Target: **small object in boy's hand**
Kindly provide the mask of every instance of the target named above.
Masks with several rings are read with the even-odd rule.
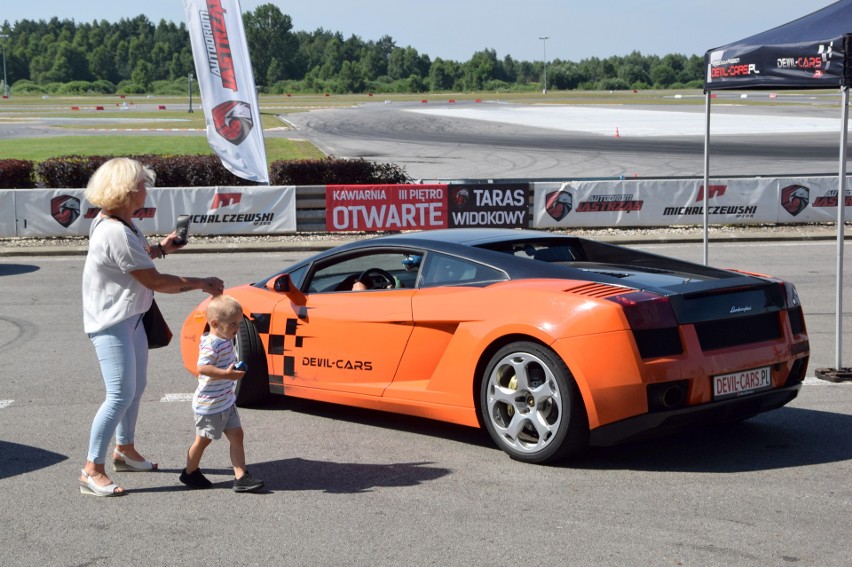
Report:
[[[246,362],[242,361],[239,361],[235,364],[234,369],[240,371],[247,371],[247,366]]]

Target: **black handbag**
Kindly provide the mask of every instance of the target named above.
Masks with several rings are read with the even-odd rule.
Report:
[[[170,342],[173,336],[169,327],[157,305],[156,301],[152,299],[152,304],[148,311],[144,314],[142,320],[147,334],[149,349],[161,348],[167,346]]]

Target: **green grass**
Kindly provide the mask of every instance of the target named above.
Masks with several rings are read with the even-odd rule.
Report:
[[[194,113],[187,113],[187,97],[129,97],[122,99],[112,96],[63,97],[16,96],[0,101],[0,126],[5,122],[29,122],[45,118],[73,118],[74,122],[65,123],[58,127],[71,131],[110,130],[97,135],[46,136],[34,138],[0,139],[0,157],[8,159],[24,159],[38,162],[49,158],[67,155],[198,154],[212,154],[205,133],[205,117],[198,98],[194,99]],[[321,151],[308,141],[269,137],[264,137],[268,163],[279,160],[318,159],[325,157]],[[261,108],[261,124],[264,129],[281,128],[286,125],[274,116],[284,111]],[[166,135],[127,134],[123,130],[128,129],[182,129],[197,130],[183,135],[170,133]],[[301,101],[298,106],[316,106],[315,102]]]
[[[49,158],[68,155],[111,155],[116,156],[146,154],[166,155],[173,154],[212,154],[205,135],[195,136],[116,136],[112,135],[96,136],[69,136],[10,139],[0,140],[0,156],[6,159],[20,159],[38,162]],[[265,138],[267,161],[306,159],[320,159],[325,156],[317,148],[307,141],[297,141],[278,138]]]

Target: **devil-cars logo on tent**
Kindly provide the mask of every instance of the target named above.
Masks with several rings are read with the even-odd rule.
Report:
[[[783,188],[781,191],[781,204],[784,209],[793,216],[796,216],[804,210],[809,204],[809,188],[798,184],[794,184]]]
[[[212,113],[215,128],[218,134],[234,145],[239,145],[244,141],[251,131],[253,127],[252,111],[251,107],[248,103],[240,101],[227,101],[213,108]]]
[[[72,224],[81,214],[80,205],[80,199],[66,195],[61,195],[51,199],[51,216],[62,226],[66,228]]]
[[[559,221],[566,217],[570,213],[573,208],[573,197],[571,193],[559,190],[546,194],[546,211],[554,220]]]

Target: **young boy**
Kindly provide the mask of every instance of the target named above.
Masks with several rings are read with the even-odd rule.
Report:
[[[193,398],[193,409],[195,413],[196,437],[188,452],[186,466],[180,476],[180,481],[192,489],[210,488],[212,484],[202,473],[199,467],[204,450],[215,439],[220,439],[223,432],[230,444],[230,454],[235,476],[233,490],[237,492],[255,492],[263,488],[263,481],[252,478],[246,468],[243,440],[244,434],[236,408],[234,388],[236,381],[243,377],[246,372],[233,369],[236,361],[232,342],[238,331],[243,314],[240,304],[230,296],[221,295],[213,297],[207,306],[206,314],[210,330],[202,336],[199,349],[198,368],[198,385]]]

